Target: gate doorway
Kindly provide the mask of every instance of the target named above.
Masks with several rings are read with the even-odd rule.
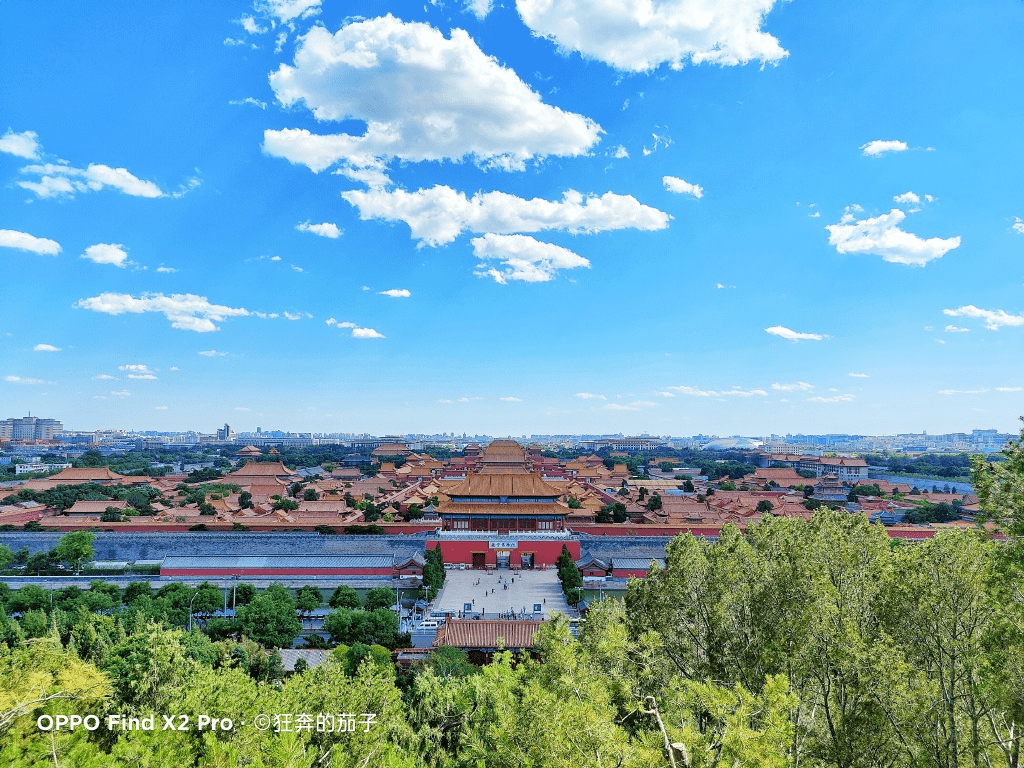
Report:
[[[521,553],[521,567],[524,569],[532,569],[534,566],[534,553],[530,552],[531,553]]]
[[[482,552],[472,552],[472,567],[475,569],[484,569],[486,565],[486,553]]]
[[[509,568],[510,564],[510,551],[505,550],[501,550],[496,552],[497,558],[497,564],[498,568]]]

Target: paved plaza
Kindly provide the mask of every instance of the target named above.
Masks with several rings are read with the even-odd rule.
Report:
[[[470,570],[447,570],[444,587],[436,599],[432,611],[435,616],[450,613],[457,618],[464,609],[466,603],[471,605],[469,616],[478,613],[484,618],[499,618],[501,614],[513,613],[518,614],[525,613],[527,618],[547,618],[556,611],[570,616],[570,609],[563,594],[556,570],[525,570],[515,571],[505,569],[496,571]],[[534,605],[542,606],[538,612],[534,614]]]

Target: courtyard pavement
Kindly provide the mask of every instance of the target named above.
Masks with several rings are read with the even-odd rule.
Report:
[[[525,618],[548,618],[551,613],[556,611],[566,615],[571,615],[555,570],[521,570],[517,572],[508,569],[493,571],[469,570],[446,570],[445,585],[433,604],[432,614],[436,616],[449,613],[458,618],[466,603],[471,604],[469,616],[478,613],[485,619],[500,618],[499,614],[514,612],[518,614],[525,612]],[[539,613],[534,613],[535,604],[541,605]]]

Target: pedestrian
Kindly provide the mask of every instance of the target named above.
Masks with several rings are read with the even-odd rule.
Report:
[[[546,605],[546,598],[543,599],[543,604]]]

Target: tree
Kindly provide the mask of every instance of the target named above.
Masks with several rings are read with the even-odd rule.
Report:
[[[239,501],[240,509],[247,509],[255,507],[252,500],[252,493],[246,490],[240,493],[238,501]]]
[[[310,613],[320,607],[323,602],[323,598],[319,588],[311,585],[306,585],[298,589],[296,593],[296,600],[297,608],[300,613],[306,614]]]
[[[303,494],[303,501],[316,501],[318,498],[316,490],[313,488],[306,488]]]
[[[362,603],[355,589],[346,585],[339,585],[334,591],[329,600],[329,606],[332,608],[346,608],[353,609],[362,607]]]
[[[375,587],[368,591],[366,597],[366,609],[372,611],[383,608],[389,609],[395,606],[396,600],[396,595],[394,591],[386,587]]]
[[[87,531],[73,531],[64,535],[53,551],[54,558],[66,564],[77,574],[82,568],[84,563],[93,559],[95,553],[93,545],[96,535]]]
[[[1010,440],[1001,452],[1005,460],[998,462],[989,462],[979,455],[972,458],[972,480],[985,519],[995,522],[1004,527],[1016,540],[1024,539],[1024,428],[1018,440]]]
[[[286,588],[279,584],[273,584],[253,598],[251,603],[238,609],[237,614],[245,635],[268,647],[291,647],[296,636],[301,632],[302,626],[296,615],[297,606],[295,599]]]
[[[766,499],[762,499],[756,506],[756,512],[761,513],[770,513],[773,508],[772,502]]]
[[[656,511],[662,508],[663,503],[662,498],[658,493],[654,493],[649,500],[646,507],[649,511]]]

